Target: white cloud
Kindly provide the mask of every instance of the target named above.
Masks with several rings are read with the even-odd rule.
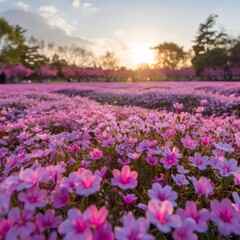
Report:
[[[41,6],[39,9],[39,11],[45,14],[52,15],[56,14],[58,11],[54,6],[49,5],[47,6]]]
[[[83,9],[91,12],[95,12],[99,10],[95,7],[94,6],[92,3],[87,2],[85,3],[84,3],[82,7]]]
[[[30,11],[24,11],[20,9],[12,9],[4,12],[0,12],[0,17],[4,17],[9,23],[15,25],[17,24],[27,30],[26,35],[27,37],[34,36],[39,40],[43,40],[47,42],[52,42],[62,46],[74,44],[78,46],[83,46],[87,48],[85,49],[90,49],[93,44],[91,40],[80,36],[73,35],[69,35],[64,31],[62,27],[60,28],[51,24],[49,20],[38,13],[34,13]]]
[[[74,8],[78,8],[80,5],[80,0],[73,0],[72,5]]]
[[[52,27],[57,27],[63,30],[70,36],[72,31],[73,33],[74,27],[68,23],[67,22],[65,19],[58,15],[58,9],[53,6],[50,5],[46,6],[41,6],[39,9],[40,15],[46,19]]]
[[[28,4],[21,2],[19,2],[16,4],[18,8],[23,9],[25,11],[27,11],[28,10],[30,6]]]
[[[7,1],[5,0],[0,0],[0,3],[5,2]]]

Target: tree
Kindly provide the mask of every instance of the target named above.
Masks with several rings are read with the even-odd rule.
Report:
[[[164,42],[161,44],[152,48],[155,52],[156,68],[163,69],[169,69],[174,70],[180,68],[184,61],[186,54],[183,49],[184,48],[180,46],[173,42]]]
[[[240,67],[240,37],[238,40],[234,41],[234,43],[232,47],[230,48],[229,53],[229,59],[232,64],[237,67]]]
[[[119,60],[116,57],[114,53],[115,52],[111,52],[107,51],[104,55],[100,56],[99,60],[99,64],[101,69],[104,70],[105,77],[106,81],[110,81],[114,76],[114,71],[118,68],[118,64]]]
[[[226,61],[227,57],[227,52],[226,45],[229,41],[228,36],[224,29],[218,31],[214,29],[216,22],[217,15],[211,14],[206,20],[205,22],[200,24],[198,31],[195,37],[193,48],[194,52],[194,56],[192,60],[192,63],[198,75],[202,73],[205,68],[214,67],[222,67]]]
[[[100,56],[99,61],[100,67],[104,70],[116,70],[118,68],[118,64],[119,60],[118,60],[113,52],[111,52],[107,51],[104,55]]]
[[[25,30],[21,28],[21,27],[17,25],[15,26],[11,26],[5,19],[1,18],[0,19],[0,62],[3,62],[9,65],[15,65],[21,63],[22,59],[22,57],[24,54],[26,50],[25,43],[24,45],[25,40],[24,36]]]

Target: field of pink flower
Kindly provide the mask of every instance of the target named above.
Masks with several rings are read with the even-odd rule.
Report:
[[[0,239],[12,240],[17,239],[32,240],[53,239],[136,240],[167,239],[185,240],[240,239],[240,121],[239,117],[240,95],[240,83],[191,83],[105,83],[21,85],[9,85],[1,86],[0,93]]]

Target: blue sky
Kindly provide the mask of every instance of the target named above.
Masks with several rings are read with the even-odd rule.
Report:
[[[134,66],[145,60],[142,57],[146,56],[146,62],[150,62],[150,56],[147,56],[148,47],[164,41],[173,41],[181,45],[186,49],[190,47],[195,34],[200,23],[204,21],[209,14],[213,13],[218,14],[217,24],[219,28],[224,26],[230,35],[237,36],[240,34],[240,27],[238,22],[239,16],[240,4],[240,0],[130,0],[57,0],[0,0],[0,15],[6,18],[11,23],[21,25],[28,30],[29,35],[34,34],[38,38],[44,39],[47,41],[54,41],[60,44],[69,44],[74,43],[88,47],[97,54],[101,54],[107,50],[115,51],[121,61],[122,65]]]

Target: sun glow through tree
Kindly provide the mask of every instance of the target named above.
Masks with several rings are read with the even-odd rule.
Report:
[[[148,42],[134,42],[130,44],[130,55],[131,53],[132,64],[135,66],[137,66],[143,63],[150,65],[154,64],[154,51],[150,48],[155,44]]]

